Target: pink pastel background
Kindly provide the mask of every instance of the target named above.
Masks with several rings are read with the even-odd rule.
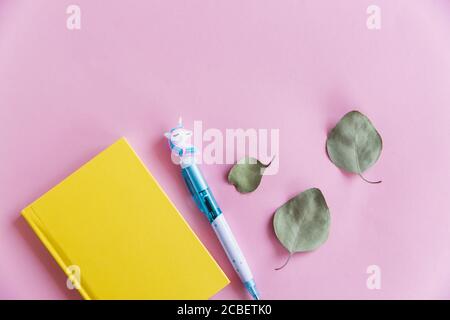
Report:
[[[230,165],[203,165],[202,169],[217,197],[251,266],[263,297],[267,299],[345,299],[450,298],[450,2],[445,0],[353,0],[327,1],[323,0],[121,1],[76,0],[82,11],[82,30],[66,30],[66,7],[74,2],[65,0],[0,0],[0,299],[56,299],[79,298],[78,293],[65,289],[65,276],[20,215],[20,210],[122,135],[127,138],[232,281],[215,299],[247,299],[246,295],[206,220],[196,210],[169,155],[163,132],[173,126],[181,113],[188,127],[196,120],[202,120],[204,128],[280,128],[280,169],[278,175],[265,177],[259,189],[250,195],[240,195],[225,180]],[[315,185],[323,191],[331,211],[332,223],[328,242],[315,252],[295,255],[285,270],[273,271],[285,261],[287,253],[274,236],[272,219],[275,209],[297,193]],[[368,115],[383,137],[384,149],[380,160],[366,174],[367,178],[384,180],[381,185],[370,185],[336,168],[326,157],[325,146],[327,133],[344,113],[355,108]],[[373,3],[382,9],[382,30],[372,32],[366,28],[366,9]],[[373,263],[381,267],[383,284],[380,290],[368,290],[366,268]]]

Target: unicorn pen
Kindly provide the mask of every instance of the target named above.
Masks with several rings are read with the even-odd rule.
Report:
[[[190,143],[192,132],[183,127],[181,117],[178,124],[179,125],[164,134],[168,139],[170,148],[174,157],[173,160],[177,160],[181,167],[181,174],[197,206],[205,215],[208,219],[216,234],[230,261],[246,288],[253,298],[258,300],[260,297],[250,269],[232,233],[230,228],[209,187],[198,168],[195,162],[195,149]]]

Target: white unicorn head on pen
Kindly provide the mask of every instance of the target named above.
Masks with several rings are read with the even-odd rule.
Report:
[[[191,143],[192,131],[188,130],[183,127],[182,119],[180,116],[177,126],[171,129],[169,132],[165,132],[164,135],[168,140],[170,148],[172,152],[172,159],[176,164],[180,164],[185,166],[191,164],[194,159],[194,156],[196,151],[195,147]]]

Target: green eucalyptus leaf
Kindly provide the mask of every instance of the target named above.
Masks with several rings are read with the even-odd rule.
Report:
[[[262,163],[258,160],[254,158],[249,157],[245,157],[233,166],[228,175],[228,180],[230,184],[234,185],[237,191],[241,193],[248,193],[256,190],[260,183],[265,169],[270,165],[270,163],[266,165]]]
[[[378,159],[382,150],[382,141],[381,137],[373,125],[367,117],[358,111],[351,111],[345,115],[329,133],[326,145],[328,155],[330,159],[336,166],[349,172],[357,174],[365,181],[371,183],[379,183],[382,181],[370,181],[364,178],[362,173],[372,166]]]
[[[330,222],[330,213],[324,197],[321,191],[316,188],[311,188],[299,194],[291,199],[282,206],[276,210],[273,221],[273,224],[276,236],[281,243],[290,253],[288,258],[284,265],[275,270],[283,268],[288,262],[293,253],[298,252],[311,251],[316,249],[322,245],[328,238]]]

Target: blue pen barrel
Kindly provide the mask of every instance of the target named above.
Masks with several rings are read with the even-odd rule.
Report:
[[[198,167],[194,164],[189,166],[182,169],[182,175],[185,182],[195,202],[201,211],[205,214],[211,224],[222,212],[201,173]]]

